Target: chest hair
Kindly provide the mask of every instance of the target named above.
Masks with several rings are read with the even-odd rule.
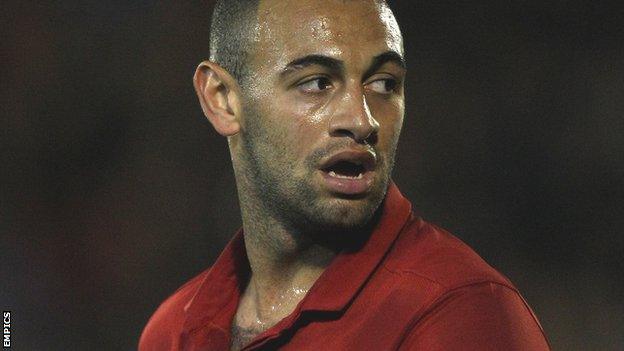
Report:
[[[255,337],[265,331],[267,327],[263,325],[260,325],[252,327],[241,327],[234,323],[233,322],[231,329],[231,351],[236,351],[240,350],[245,346],[251,342]]]

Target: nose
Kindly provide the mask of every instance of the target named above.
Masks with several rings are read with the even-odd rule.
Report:
[[[359,90],[353,92],[347,93],[341,98],[340,105],[336,111],[330,122],[330,136],[347,136],[352,138],[359,143],[366,143],[375,144],[377,140],[377,133],[380,126],[376,119],[372,115],[363,91]]]

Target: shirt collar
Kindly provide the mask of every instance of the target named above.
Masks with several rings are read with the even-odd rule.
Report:
[[[183,309],[187,313],[183,331],[192,331],[207,324],[212,324],[220,329],[229,330],[228,319],[232,316],[226,316],[231,312],[229,306],[234,302],[236,306],[241,295],[250,272],[250,267],[245,249],[243,232],[241,228],[224,249],[213,265],[202,280],[196,292]]]
[[[394,183],[390,183],[382,209],[381,217],[365,244],[358,251],[348,252],[341,252],[332,262],[308,293],[301,306],[301,311],[339,311],[345,308],[352,300],[380,263],[407,221],[411,212],[411,203],[404,198]]]
[[[293,315],[298,315],[304,311],[339,311],[344,309],[353,299],[370,276],[381,262],[409,218],[411,211],[411,204],[400,192],[395,183],[390,183],[383,205],[380,219],[365,244],[358,251],[343,251],[336,257],[310,290]],[[225,332],[229,329],[232,317],[250,272],[250,268],[245,249],[243,231],[239,230],[218,258],[213,266],[205,276],[194,296],[185,307],[187,315],[183,331],[191,331],[207,324],[212,324]]]

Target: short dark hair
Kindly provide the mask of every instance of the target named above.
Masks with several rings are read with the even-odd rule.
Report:
[[[247,61],[252,50],[254,34],[253,31],[256,30],[257,18],[257,12],[260,0],[216,0],[213,11],[211,20],[210,37],[210,60],[217,63],[225,69],[241,83],[249,74]]]

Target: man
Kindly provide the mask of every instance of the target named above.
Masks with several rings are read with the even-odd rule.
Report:
[[[455,237],[411,214],[411,206],[390,179],[404,112],[403,84],[406,72],[401,31],[388,5],[382,0],[272,0],[254,1],[217,1],[211,29],[211,60],[200,63],[193,80],[204,113],[219,134],[227,137],[238,189],[243,226],[211,268],[185,284],[161,305],[147,324],[140,341],[139,350],[548,350],[548,345],[538,321],[514,286]]]

